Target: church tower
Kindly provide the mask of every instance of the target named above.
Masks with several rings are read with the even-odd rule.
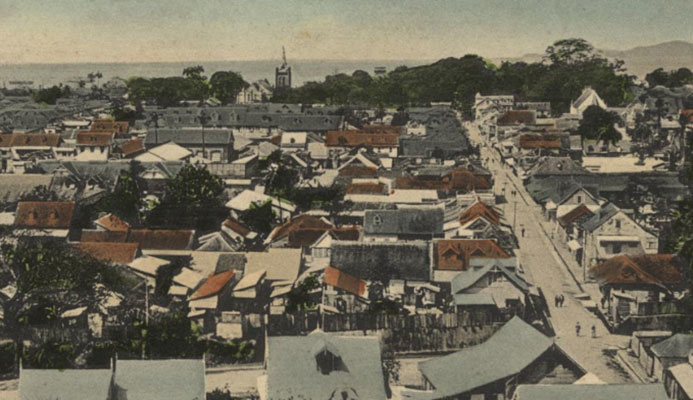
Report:
[[[282,62],[281,66],[276,68],[275,75],[275,88],[291,88],[291,81],[292,77],[291,68],[288,64],[286,59],[286,55],[284,47],[282,47]]]

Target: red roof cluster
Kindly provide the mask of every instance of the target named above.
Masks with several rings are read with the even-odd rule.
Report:
[[[326,139],[325,145],[329,147],[356,147],[360,146],[369,147],[394,147],[398,146],[399,133],[372,133],[360,131],[328,131]]]
[[[100,242],[78,242],[72,245],[79,252],[87,255],[97,260],[122,264],[129,264],[139,255],[139,244],[137,243]]]
[[[558,219],[559,223],[565,227],[571,225],[580,219],[584,217],[586,218],[592,216],[593,214],[585,204],[580,205]]]
[[[482,217],[492,224],[496,225],[500,223],[501,216],[494,208],[487,206],[484,202],[478,201],[466,209],[465,209],[460,216],[459,220],[461,225],[463,225],[469,222],[474,220],[479,217]]]
[[[190,300],[199,299],[209,297],[218,294],[227,284],[233,278],[235,274],[234,270],[228,270],[214,275],[210,275],[200,287],[190,296]]]
[[[58,147],[61,142],[61,138],[59,134],[43,133],[13,133],[11,134],[4,134],[0,135],[0,147]]]
[[[469,267],[470,258],[496,258],[507,259],[511,256],[494,241],[490,239],[474,239],[470,240],[460,239],[453,239],[451,240],[441,240],[437,242],[437,269],[444,270],[466,271]]]
[[[543,135],[525,134],[520,137],[520,148],[525,149],[561,149],[561,142],[560,138],[555,135]]]
[[[449,172],[442,177],[426,176],[398,177],[395,181],[395,188],[400,189],[433,190],[450,190],[471,192],[477,190],[486,190],[490,189],[490,184],[486,178],[464,168],[458,168]]]
[[[357,296],[364,297],[366,290],[366,282],[356,277],[341,271],[338,269],[329,266],[325,268],[324,276],[324,283],[331,286],[341,289]]]
[[[192,245],[194,237],[194,230],[173,230],[157,229],[153,230],[145,229],[132,229],[126,232],[124,231],[110,231],[82,230],[80,239],[84,242],[120,242],[139,243],[141,250],[189,250]]]
[[[107,120],[103,119],[101,120],[96,120],[92,123],[90,127],[90,131],[95,132],[110,132],[114,133],[119,136],[127,134],[129,130],[129,123],[126,121],[121,121]]]
[[[47,202],[19,201],[17,208],[14,224],[16,227],[39,229],[69,229],[73,218],[75,206],[75,202]]]
[[[603,284],[643,284],[666,285],[676,285],[685,284],[684,279],[683,266],[680,259],[673,254],[645,254],[641,255],[623,255],[614,257],[590,267],[590,271],[596,276],[598,281]]]
[[[143,139],[139,138],[135,138],[124,143],[120,146],[121,153],[126,157],[134,155],[139,153],[145,151],[144,143]]]
[[[350,183],[352,184],[347,184],[345,192],[347,194],[385,194],[386,188],[383,183]]]
[[[113,143],[115,132],[103,132],[81,131],[77,133],[76,145],[82,145],[105,146],[110,145]]]

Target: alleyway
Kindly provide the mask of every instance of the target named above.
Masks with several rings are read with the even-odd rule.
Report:
[[[520,244],[519,259],[528,279],[535,285],[541,288],[546,298],[555,332],[557,341],[566,352],[588,370],[607,383],[620,383],[629,382],[630,378],[616,367],[616,361],[607,353],[620,347],[627,347],[629,337],[617,335],[611,335],[598,317],[585,309],[574,296],[583,293],[581,288],[569,271],[569,267],[555,250],[546,231],[541,227],[543,218],[540,207],[534,203],[517,177],[505,166],[500,162],[497,152],[483,145],[482,138],[475,126],[467,124],[472,143],[481,145],[482,159],[489,158],[488,169],[493,173],[495,181],[494,189],[495,193],[501,193],[504,187],[508,202],[502,206],[506,223],[513,225]],[[560,294],[565,295],[565,304],[559,308],[554,305],[554,297]],[[575,327],[577,321],[581,326],[580,337],[576,336]],[[597,338],[592,338],[590,330],[593,324],[596,328]],[[523,227],[525,231],[524,238],[521,234]]]

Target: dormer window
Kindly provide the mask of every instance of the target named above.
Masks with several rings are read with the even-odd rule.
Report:
[[[373,224],[376,225],[381,225],[382,223],[382,217],[379,215],[375,215],[373,220]]]
[[[328,375],[333,372],[337,371],[348,372],[348,370],[341,357],[335,352],[333,346],[326,344],[319,349],[315,355],[316,369],[323,375]]]
[[[49,218],[52,219],[58,219],[58,213],[55,211],[51,211],[49,215]]]

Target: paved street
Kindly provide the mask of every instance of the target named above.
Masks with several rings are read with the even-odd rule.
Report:
[[[549,238],[540,225],[543,218],[540,207],[533,202],[518,179],[506,166],[502,165],[496,152],[482,145],[482,159],[489,157],[490,162],[487,166],[493,174],[495,179],[494,191],[499,194],[505,185],[509,202],[502,207],[507,224],[515,224],[520,247],[520,262],[529,280],[542,289],[546,297],[557,341],[566,352],[588,370],[607,383],[620,383],[629,382],[630,378],[616,367],[613,358],[603,351],[627,346],[628,336],[611,335],[601,321],[592,313],[586,310],[574,296],[583,292],[569,272],[568,267],[556,252]],[[471,142],[481,145],[482,139],[475,127],[468,123]],[[566,298],[564,306],[560,308],[554,306],[554,297],[562,293]],[[575,326],[578,321],[582,327],[580,336],[576,337]],[[597,338],[591,338],[590,327],[596,326]],[[516,197],[511,194],[512,190],[516,190]],[[526,235],[520,235],[523,227]]]

